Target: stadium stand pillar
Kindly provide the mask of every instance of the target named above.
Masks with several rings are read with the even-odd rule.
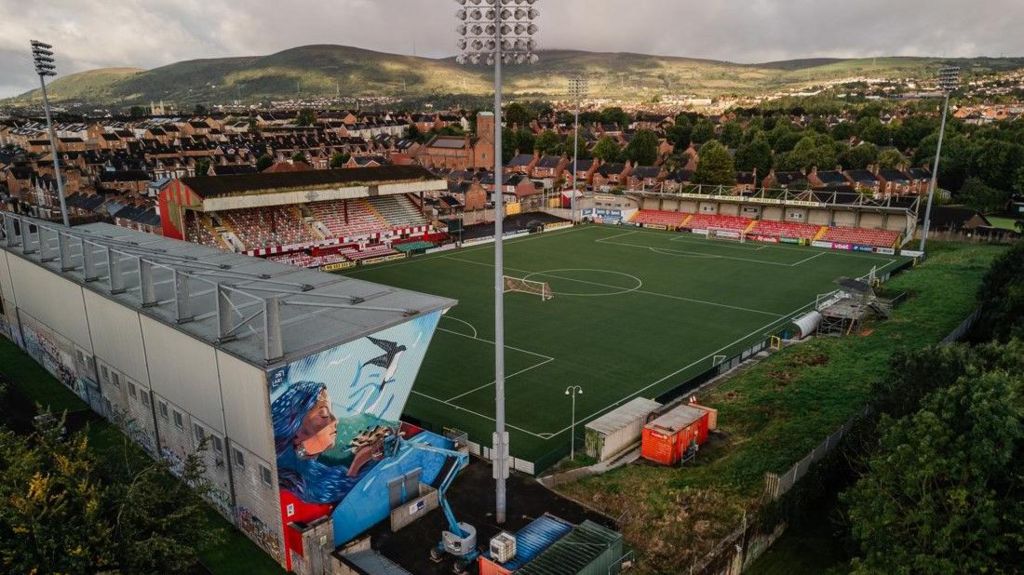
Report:
[[[108,263],[109,285],[111,295],[117,295],[125,292],[125,285],[120,258],[115,252],[108,247],[106,250]]]
[[[153,307],[158,304],[156,293],[155,283],[153,277],[153,264],[147,260],[139,258],[138,262],[139,274],[139,282],[142,300],[142,308]]]
[[[283,344],[281,332],[280,313],[280,302],[278,297],[271,297],[264,300],[265,344],[265,359],[268,363],[283,357]]]
[[[96,254],[92,245],[83,238],[81,241],[81,247],[84,271],[84,281],[88,283],[96,281],[100,278],[97,269]]]
[[[14,217],[4,213],[3,218],[3,227],[5,243],[6,247],[14,247],[19,245],[18,226]],[[24,231],[24,226],[20,228]]]
[[[59,231],[57,237],[58,238],[59,258],[60,256],[61,271],[66,272],[76,269],[77,266],[73,265],[71,261],[70,244],[67,235]]]
[[[21,245],[23,254],[30,254],[35,253],[36,250],[30,229],[31,229],[27,222],[24,218],[19,218],[19,225],[21,232]],[[37,228],[37,233],[39,233],[39,228]]]
[[[231,318],[231,306],[228,292],[221,283],[217,283],[216,290],[217,295],[216,300],[216,306],[218,318],[218,342],[223,343],[234,339]]]
[[[191,309],[190,276],[175,268],[174,272],[175,280],[176,320],[178,324],[191,322],[194,318]]]

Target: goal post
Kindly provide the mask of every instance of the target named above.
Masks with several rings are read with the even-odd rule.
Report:
[[[503,290],[505,293],[512,292],[518,292],[539,295],[544,302],[553,298],[553,292],[549,284],[545,282],[531,280],[505,275],[503,277]]]
[[[746,243],[746,233],[740,230],[725,228],[708,228],[706,231],[706,235],[707,239],[733,241],[741,243]]]

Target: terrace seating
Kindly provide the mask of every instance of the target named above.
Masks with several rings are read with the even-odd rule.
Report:
[[[269,207],[265,208],[229,211],[220,213],[220,218],[230,226],[238,237],[249,249],[310,243],[318,240],[291,207]]]
[[[206,222],[200,220],[200,216],[186,217],[185,230],[186,241],[193,243],[214,247],[222,247],[222,243],[218,242],[211,229]]]
[[[304,268],[318,268],[325,265],[347,261],[347,258],[340,254],[335,254],[320,256],[314,256],[302,252],[289,254],[270,256],[266,258],[267,260],[291,265]]]
[[[338,252],[346,258],[353,261],[360,261],[376,257],[392,255],[398,252],[387,245],[383,244],[372,246],[367,246],[361,250],[356,247],[343,248]]]
[[[733,230],[743,232],[749,227],[753,220],[744,217],[713,214],[695,214],[686,225],[690,228],[699,230],[706,229],[722,229]]]
[[[680,227],[685,219],[689,214],[680,212],[660,210],[640,210],[635,214],[631,220],[632,223],[668,226],[671,230]]]
[[[392,228],[400,228],[425,225],[427,221],[405,196],[397,195],[381,196],[367,199],[374,210],[390,223]]]
[[[888,230],[859,228],[839,227],[831,227],[820,240],[837,243],[845,243],[890,248],[894,246],[900,237],[900,233]]]
[[[766,236],[775,237],[782,237],[804,239],[814,239],[821,230],[821,226],[810,224],[791,222],[785,222],[762,220],[758,220],[756,224],[750,231],[750,233]]]
[[[353,238],[389,230],[391,225],[371,209],[365,200],[347,200],[348,222],[345,221],[345,201],[339,201],[317,202],[309,205],[314,219],[325,227],[329,236],[338,238],[349,237]]]

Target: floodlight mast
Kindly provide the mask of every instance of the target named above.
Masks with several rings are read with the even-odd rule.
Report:
[[[494,267],[495,313],[495,430],[492,453],[494,477],[496,481],[496,523],[505,523],[507,507],[506,483],[509,473],[509,453],[505,411],[503,269],[503,218],[502,99],[502,64],[535,63],[538,59],[533,38],[538,28],[533,22],[540,14],[533,6],[537,0],[456,0],[462,7],[457,12],[460,54],[455,58],[459,64],[482,64],[494,66],[494,173],[495,263]]]
[[[573,182],[570,201],[571,219],[574,223],[577,221],[576,210],[577,185],[578,179],[577,173],[578,167],[578,149],[579,127],[580,103],[581,99],[585,98],[588,92],[588,80],[584,77],[578,75],[570,80],[569,85],[570,96],[574,99],[574,132],[573,169],[572,174]]]
[[[951,92],[955,90],[959,84],[960,68],[955,66],[942,68],[939,72],[939,83],[940,89],[944,94],[944,100],[940,131],[929,188],[928,198],[920,243],[919,250],[924,253],[930,229],[930,216],[935,192],[937,185],[937,178],[946,122],[948,113],[949,99]]]
[[[54,175],[57,185],[61,213],[64,226],[69,227],[70,223],[66,205],[64,185],[61,173],[57,140],[53,126],[46,88],[45,77],[56,76],[52,45],[34,40],[30,40],[36,74],[40,77],[40,81],[46,122],[54,168]]]

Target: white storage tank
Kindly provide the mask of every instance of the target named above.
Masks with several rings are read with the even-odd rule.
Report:
[[[650,399],[638,397],[598,418],[585,425],[585,442],[587,455],[601,462],[612,458],[640,442],[643,428],[649,414],[661,407],[660,403]]]

